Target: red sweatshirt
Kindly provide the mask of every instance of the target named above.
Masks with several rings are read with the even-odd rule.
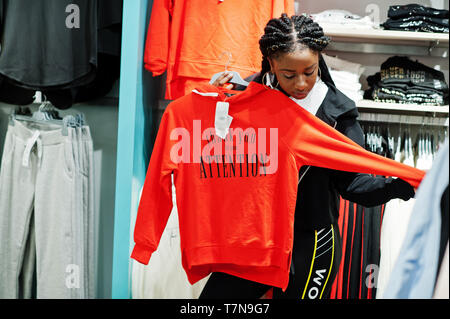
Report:
[[[339,170],[401,177],[416,188],[424,176],[424,172],[367,151],[299,106],[281,92],[266,88],[252,81],[246,90],[229,98],[218,88],[208,86],[206,90],[218,96],[208,96],[192,93],[172,102],[167,108],[162,118],[149,166],[137,215],[134,237],[136,243],[131,257],[145,264],[156,249],[172,208],[171,191],[171,173],[173,173],[176,190],[183,266],[191,283],[195,283],[212,272],[220,271],[243,278],[285,289],[288,283],[293,241],[293,229],[299,168],[304,165],[318,166]],[[216,104],[219,100],[229,102],[229,114],[233,119],[227,136],[223,140],[214,134]]]
[[[190,92],[200,83],[207,83],[215,73],[224,71],[227,63],[230,70],[238,71],[243,78],[260,71],[262,58],[258,42],[264,31],[264,27],[271,18],[279,18],[283,12],[291,16],[294,12],[294,0],[220,0],[154,0],[147,36],[144,56],[145,68],[157,76],[167,71],[166,88],[166,99],[176,99]],[[232,53],[231,60],[224,52]]]

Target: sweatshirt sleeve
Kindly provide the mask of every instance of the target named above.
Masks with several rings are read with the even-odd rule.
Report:
[[[177,164],[172,161],[170,157],[170,151],[175,142],[170,139],[170,132],[171,128],[175,127],[172,113],[169,105],[162,117],[160,125],[148,168],[138,209],[134,233],[135,246],[130,257],[141,263],[148,264],[151,254],[156,250],[172,209],[172,190],[171,173],[176,174]]]
[[[301,112],[294,124],[287,132],[285,142],[289,144],[299,167],[303,165],[309,165],[345,171],[398,177],[406,181],[414,187],[417,188],[423,178],[425,172],[368,151],[344,135],[317,118],[306,112]]]
[[[171,17],[170,13],[173,0],[154,0],[153,3],[149,25],[147,32],[144,55],[144,67],[149,71],[151,71],[153,76],[158,76],[165,72],[168,63],[170,31]]]
[[[409,195],[414,197],[414,193],[410,185],[393,179],[379,176],[374,176],[370,174],[364,174],[334,170],[330,170],[330,175],[335,186],[339,193],[343,198],[367,207],[377,206],[385,203],[394,198],[405,198]],[[339,121],[336,129],[364,148],[364,134],[356,118],[351,117],[347,119]]]

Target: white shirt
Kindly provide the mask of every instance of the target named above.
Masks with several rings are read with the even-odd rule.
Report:
[[[291,99],[299,105],[311,113],[311,114],[316,115],[317,111],[322,103],[328,91],[328,86],[319,78],[312,89],[305,98],[301,99],[296,99],[290,96],[290,100]]]

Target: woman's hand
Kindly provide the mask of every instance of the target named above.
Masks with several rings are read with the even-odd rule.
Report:
[[[392,184],[396,197],[394,198],[399,198],[405,201],[409,200],[410,198],[414,198],[415,194],[415,188],[412,186],[407,182],[399,178],[397,178],[393,180]]]
[[[234,88],[234,84],[230,83],[227,82],[232,78],[233,74],[225,71],[225,72],[218,77],[212,84],[214,86],[218,87],[222,87],[226,89],[232,89]]]

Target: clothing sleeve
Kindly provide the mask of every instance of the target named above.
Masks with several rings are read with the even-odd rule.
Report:
[[[170,32],[172,1],[174,0],[154,0],[153,3],[149,25],[147,32],[144,55],[144,67],[149,71],[151,71],[153,76],[157,76],[164,73],[167,67],[170,42]]]
[[[174,178],[176,178],[177,164],[172,161],[170,157],[170,150],[176,141],[170,140],[170,130],[175,127],[172,113],[169,105],[162,117],[160,125],[150,160],[138,209],[134,233],[135,246],[130,257],[141,263],[148,264],[151,254],[156,250],[172,209],[172,189],[171,174],[174,173]]]
[[[344,171],[373,174],[387,176],[396,176],[406,181],[414,187],[418,187],[424,175],[425,172],[370,152],[365,149],[344,135],[317,118],[306,111],[299,111],[294,124],[289,128],[285,137],[285,141],[291,149],[299,167],[303,165],[310,165]]]
[[[330,174],[334,185],[342,197],[355,203],[368,207],[378,206],[398,197],[405,198],[409,196],[414,196],[414,192],[411,186],[393,179],[380,176],[373,176],[369,174],[365,174],[341,171],[336,170],[332,170]],[[364,134],[356,118],[351,118],[338,122],[342,128],[338,130],[362,147],[364,147]]]

